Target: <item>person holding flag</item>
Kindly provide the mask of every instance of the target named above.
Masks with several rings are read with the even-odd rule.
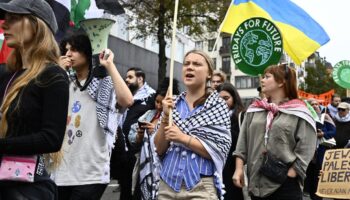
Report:
[[[228,154],[231,144],[230,123],[230,119],[228,107],[223,99],[219,96],[217,92],[213,92],[206,87],[213,74],[213,61],[207,54],[199,50],[191,50],[185,56],[182,71],[182,75],[186,90],[174,100],[171,96],[167,95],[163,101],[163,110],[160,122],[155,136],[154,141],[158,155],[163,156],[162,167],[160,174],[160,180],[158,196],[158,200],[173,199],[217,199],[223,195],[222,186],[222,173]],[[169,124],[169,111],[172,107],[173,124]]]

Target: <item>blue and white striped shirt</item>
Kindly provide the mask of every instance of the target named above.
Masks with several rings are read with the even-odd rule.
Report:
[[[214,164],[212,160],[206,159],[186,148],[178,145],[174,143],[169,148],[167,152],[163,161],[163,165],[161,173],[161,177],[164,182],[176,192],[180,192],[181,186],[184,183],[187,190],[191,190],[200,180],[201,176],[213,176],[214,172]],[[199,106],[194,109],[191,112],[186,101],[182,95],[176,105],[176,109],[180,115],[181,119],[185,119],[200,110],[204,106]]]

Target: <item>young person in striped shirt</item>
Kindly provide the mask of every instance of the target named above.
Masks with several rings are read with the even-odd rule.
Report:
[[[207,84],[210,80],[213,73],[213,61],[207,54],[199,50],[192,50],[186,54],[183,64],[182,72],[183,82],[187,90],[173,100],[171,96],[166,96],[163,102],[163,111],[159,126],[155,136],[154,141],[158,155],[162,156],[162,168],[160,174],[160,181],[158,195],[158,200],[169,199],[217,199],[222,196],[223,192],[222,187],[222,172],[231,144],[230,123],[229,110],[224,100],[219,97],[218,93],[208,90]],[[168,124],[169,114],[169,108],[173,108],[173,124]]]

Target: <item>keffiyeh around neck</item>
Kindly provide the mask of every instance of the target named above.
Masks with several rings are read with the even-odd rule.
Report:
[[[155,90],[148,85],[146,81],[143,86],[139,89],[137,91],[135,95],[134,96],[134,101],[139,100],[141,100],[149,97],[150,95],[155,93]]]
[[[339,122],[349,122],[350,120],[350,113],[349,113],[344,117],[340,117],[338,112],[335,116],[336,120]]]
[[[197,110],[194,114],[187,118],[182,120],[179,113],[174,108],[173,115],[174,123],[180,128],[182,132],[191,135],[195,137],[200,141],[207,151],[211,157],[214,163],[216,169],[214,175],[216,180],[215,184],[220,196],[224,195],[223,194],[222,187],[222,174],[223,168],[227,158],[231,144],[231,139],[230,128],[231,124],[229,115],[229,111],[227,105],[224,100],[220,98],[217,92],[213,92],[207,99],[204,104],[202,108]],[[184,91],[176,100],[175,105],[176,105],[178,100],[186,95]]]
[[[267,118],[266,129],[266,133],[270,130],[273,120],[276,115],[279,111],[287,114],[291,114],[306,120],[314,129],[316,133],[316,124],[310,112],[303,101],[298,99],[294,99],[286,102],[279,105],[272,103],[267,102],[267,98],[262,100],[256,101],[251,104],[248,109],[247,112],[255,112],[267,110],[268,111]]]
[[[108,76],[102,79],[93,78],[87,88],[88,93],[92,99],[96,102],[96,109],[97,117],[99,124],[107,138],[108,149],[111,153],[112,148],[114,147],[114,143],[116,139],[116,132],[117,128],[121,121],[122,117],[122,113],[118,112],[116,108],[116,96],[113,85],[113,82],[110,76]]]

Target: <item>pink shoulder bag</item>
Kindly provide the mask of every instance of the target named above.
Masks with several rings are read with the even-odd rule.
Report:
[[[37,157],[36,155],[30,156],[23,156],[7,155],[3,155],[1,159],[0,168],[0,181],[11,181],[30,182],[34,182],[34,176],[37,163]],[[9,86],[13,80],[17,72],[15,72],[9,81],[6,87],[3,99],[5,98]]]

